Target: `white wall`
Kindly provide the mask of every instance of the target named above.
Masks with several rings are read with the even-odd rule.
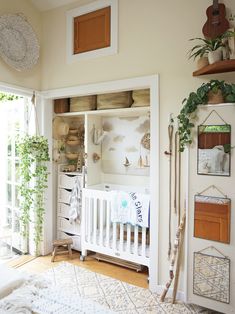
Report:
[[[170,112],[177,114],[180,109],[182,99],[205,81],[215,77],[211,76],[197,78],[193,78],[192,73],[196,65],[187,59],[187,51],[191,48],[193,43],[189,42],[190,38],[202,36],[201,30],[206,20],[206,8],[211,4],[211,0],[199,0],[195,1],[181,0],[176,1],[168,0],[119,0],[119,51],[116,55],[89,60],[85,60],[70,64],[66,64],[66,11],[79,5],[91,2],[83,0],[71,5],[43,13],[42,17],[43,27],[43,46],[42,77],[41,86],[43,90],[119,79],[160,73],[160,170],[161,194],[160,205],[161,210],[160,217],[160,250],[159,254],[161,258],[160,269],[160,283],[164,284],[168,277],[167,249],[168,245],[167,237],[168,211],[168,161],[164,154],[168,146],[167,135],[167,126]],[[233,81],[234,73],[217,75],[217,78]],[[225,4],[235,14],[235,1],[227,0]]]
[[[40,61],[35,67],[30,70],[20,72],[14,69],[5,63],[0,56],[0,81],[6,83],[34,89],[39,89],[40,85],[40,75],[41,65]],[[33,6],[29,0],[0,0],[0,15],[7,14],[12,14],[23,13],[35,31],[40,43],[41,43],[41,15]]]

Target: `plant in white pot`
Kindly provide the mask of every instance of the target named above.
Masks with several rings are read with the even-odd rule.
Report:
[[[228,38],[235,37],[235,32],[231,31],[227,31],[221,35],[211,39],[199,38],[194,38],[190,39],[190,41],[194,41],[195,40],[200,41],[200,43],[194,46],[189,52],[189,58],[195,58],[193,59],[204,57],[208,57],[209,64],[212,64],[218,61],[222,60],[222,50],[225,46]]]

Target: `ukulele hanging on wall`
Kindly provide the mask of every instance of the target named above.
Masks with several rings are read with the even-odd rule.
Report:
[[[220,4],[218,0],[213,0],[213,5],[209,6],[206,11],[207,16],[207,20],[203,27],[202,31],[204,36],[207,38],[214,38],[224,33],[229,27],[229,23],[227,19],[226,18],[226,12],[225,5],[221,3]]]

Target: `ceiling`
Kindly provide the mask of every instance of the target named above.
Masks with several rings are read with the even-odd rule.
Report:
[[[43,11],[49,10],[52,9],[75,2],[79,1],[77,0],[30,0],[35,6],[38,10]]]

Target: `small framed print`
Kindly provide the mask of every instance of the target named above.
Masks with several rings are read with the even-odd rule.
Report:
[[[202,297],[229,304],[230,302],[230,260],[225,257],[220,257],[209,255],[199,252],[195,252],[194,255],[193,278],[193,293]]]
[[[229,244],[230,242],[230,235],[231,213],[231,199],[224,197],[215,197],[203,195],[196,195],[194,201],[194,237],[200,238],[208,240],[216,241]]]
[[[197,169],[198,174],[203,175],[226,176],[230,176],[231,170],[231,133],[231,125],[226,124],[222,125],[200,125],[198,128],[198,150]]]

